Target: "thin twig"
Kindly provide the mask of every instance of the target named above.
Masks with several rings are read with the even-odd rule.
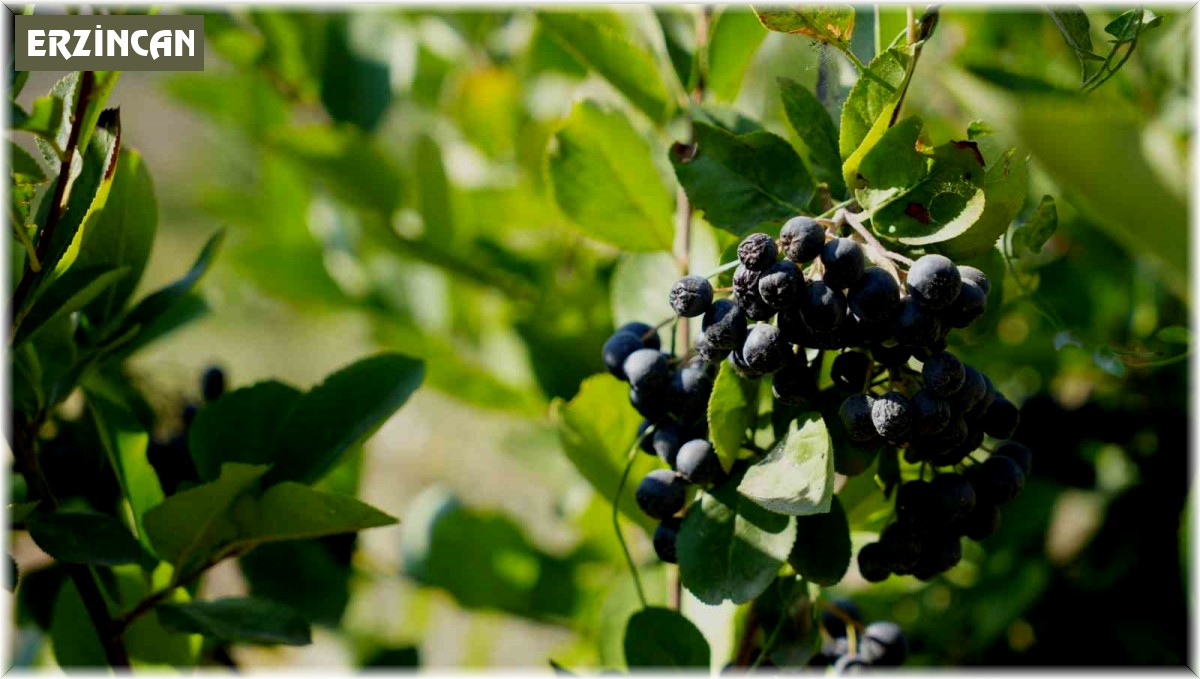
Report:
[[[629,453],[627,462],[612,502],[612,520],[615,532],[621,547],[635,585],[637,594],[643,608],[649,607],[645,596],[640,577],[622,532],[619,521],[619,505],[622,493],[635,460],[640,442],[654,430],[653,426],[646,429],[633,445]]]

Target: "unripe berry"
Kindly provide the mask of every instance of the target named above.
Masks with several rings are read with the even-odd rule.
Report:
[[[951,305],[959,295],[961,286],[961,276],[958,269],[950,259],[942,255],[930,254],[918,258],[910,268],[906,281],[906,287],[909,295],[916,299],[921,305],[933,310],[944,309]]]

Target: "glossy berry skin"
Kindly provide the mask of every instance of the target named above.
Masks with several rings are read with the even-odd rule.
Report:
[[[908,400],[900,392],[890,391],[873,400],[871,413],[872,421],[877,432],[885,439],[889,441],[903,441],[912,428],[913,424],[913,412]]]
[[[990,281],[983,271],[975,267],[964,265],[958,265],[958,269],[962,282],[970,281],[979,286],[986,296],[990,295],[991,287]]]
[[[701,369],[692,367],[685,367],[675,372],[671,377],[669,389],[669,396],[671,403],[671,410],[681,417],[689,421],[698,414],[702,416],[706,412],[708,401],[712,391],[713,383],[705,371]]]
[[[820,255],[825,242],[826,231],[824,227],[810,217],[798,216],[787,221],[782,228],[780,234],[780,243],[787,258],[798,264],[808,263]]]
[[[861,276],[849,289],[847,296],[849,307],[856,317],[867,323],[890,322],[897,311],[900,301],[900,288],[896,280],[884,269],[874,266],[865,267]]]
[[[791,348],[785,340],[777,327],[764,323],[758,323],[751,327],[742,349],[742,356],[747,366],[752,370],[764,374],[771,373],[781,369],[792,356]]]
[[[674,517],[668,517],[660,522],[654,532],[652,541],[656,554],[660,560],[666,563],[677,563],[677,553],[676,546],[679,528],[681,524],[680,520]]]
[[[713,296],[713,289],[711,283],[704,277],[693,275],[688,275],[676,282],[672,287],[669,294],[669,303],[676,315],[684,317],[695,317],[703,314],[712,306]]]
[[[838,355],[833,361],[831,368],[831,376],[834,386],[845,393],[849,393],[861,391],[865,385],[870,364],[870,359],[866,354],[855,351],[848,351]]]
[[[930,483],[931,490],[937,502],[941,522],[950,523],[963,519],[969,515],[974,508],[977,500],[974,488],[963,475],[955,473],[943,473],[934,478]]]
[[[864,394],[856,394],[846,399],[839,408],[839,418],[849,438],[856,442],[865,442],[874,438],[877,434],[872,417],[872,397]]]
[[[1025,480],[1025,476],[1017,462],[1009,457],[993,455],[978,467],[978,472],[972,475],[971,480],[976,489],[978,498],[987,504],[1000,505],[1015,499],[1022,490]]]
[[[902,665],[907,658],[908,648],[906,639],[899,625],[889,621],[878,621],[867,626],[863,633],[863,643],[860,653],[864,660],[873,666],[894,667]]]
[[[936,315],[916,302],[912,296],[902,299],[896,319],[892,327],[895,338],[899,344],[911,348],[927,347],[937,341],[942,331],[941,323]]]
[[[881,582],[889,577],[890,573],[889,561],[887,557],[887,550],[879,543],[870,543],[861,548],[857,557],[858,569],[863,578],[869,582],[874,583]]]
[[[726,350],[741,346],[744,341],[747,328],[747,318],[745,312],[731,299],[721,299],[714,302],[711,308],[704,314],[701,327],[705,336],[714,348]]]
[[[997,439],[1007,439],[1012,437],[1019,425],[1020,415],[1018,408],[1002,396],[997,396],[983,414],[981,424],[984,431],[987,435]]]
[[[945,351],[932,354],[923,362],[922,371],[924,386],[932,395],[940,397],[947,397],[958,391],[963,385],[966,374],[964,365],[956,356]]]
[[[982,373],[970,366],[964,366],[964,379],[960,388],[947,397],[952,409],[955,413],[964,414],[973,409],[986,395],[987,384]]]
[[[686,481],[674,472],[669,470],[659,469],[649,472],[636,489],[635,496],[638,505],[647,515],[660,520],[670,517],[682,510],[686,499]]]
[[[738,259],[746,268],[755,271],[764,271],[771,267],[778,260],[778,252],[774,240],[766,233],[753,233],[746,237],[738,246]]]
[[[623,325],[614,332],[630,332],[642,339],[645,348],[656,349],[661,349],[661,340],[654,328],[648,324],[634,321]]]
[[[641,349],[631,353],[623,363],[623,370],[631,386],[644,394],[648,394],[665,388],[668,384],[670,374],[667,354],[657,350],[649,349]]]
[[[821,255],[821,260],[825,268],[823,280],[832,288],[841,289],[847,288],[854,284],[863,273],[865,266],[865,256],[861,247],[858,243],[847,238],[838,237],[831,240],[824,245]]]
[[[608,371],[614,376],[623,381],[628,380],[623,367],[625,362],[631,354],[646,347],[640,337],[630,332],[620,331],[610,337],[606,342],[602,350],[603,360]]]
[[[798,303],[805,290],[805,283],[803,275],[799,268],[792,262],[785,259],[774,264],[760,276],[758,284],[759,295],[767,305],[777,310],[794,306]]]
[[[1009,458],[1015,461],[1026,477],[1030,474],[1032,459],[1032,451],[1025,445],[1015,441],[1006,441],[996,448],[994,455]]]
[[[660,423],[651,438],[652,452],[669,466],[674,468],[678,451],[684,439],[679,427],[673,422],[668,419]]]
[[[695,439],[685,443],[680,447],[676,460],[675,466],[680,475],[692,483],[703,485],[713,482],[720,478],[723,474],[722,466],[712,445],[709,441],[702,439]]]
[[[205,370],[202,377],[202,395],[205,401],[213,401],[220,397],[224,392],[226,387],[226,380],[224,371],[220,367],[212,366]]]
[[[805,291],[800,295],[799,306],[801,321],[811,330],[818,333],[833,332],[846,320],[848,306],[845,295],[839,290],[830,286],[824,281],[812,281],[807,286]]]
[[[668,412],[668,400],[662,392],[658,391],[647,393],[631,387],[630,392],[630,403],[639,414],[650,421],[658,421],[664,418]]]
[[[986,294],[979,285],[971,281],[964,281],[959,294],[955,300],[942,314],[946,324],[954,328],[966,328],[980,318],[986,312]]]
[[[944,309],[950,306],[959,295],[962,281],[960,272],[950,259],[942,255],[930,254],[918,258],[909,269],[906,281],[906,287],[909,294],[924,307],[935,310]]]
[[[948,402],[934,395],[926,388],[922,388],[909,400],[914,414],[914,423],[913,432],[915,436],[928,437],[934,436],[943,431],[950,422],[952,413]]]

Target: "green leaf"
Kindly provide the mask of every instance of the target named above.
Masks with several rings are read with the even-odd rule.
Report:
[[[800,516],[828,512],[833,495],[834,465],[831,439],[822,419],[818,413],[810,413],[792,422],[785,437],[778,441],[767,456],[749,468],[737,491],[770,511],[782,514]]]
[[[91,621],[87,610],[73,582],[68,579],[59,590],[54,604],[50,627],[50,638],[55,661],[61,668],[107,668],[107,660],[99,635]]]
[[[396,524],[396,519],[352,497],[315,490],[301,483],[286,481],[270,487],[251,504],[244,504],[237,513],[238,534],[229,544],[238,546],[270,542],[313,538]]]
[[[713,606],[729,599],[737,604],[749,601],[761,594],[770,584],[791,550],[796,535],[795,518],[770,512],[736,492],[745,472],[739,470],[721,484],[702,494],[689,510],[678,535],[677,546],[681,583],[702,602]]]
[[[815,189],[813,181],[799,156],[786,140],[769,132],[759,131],[736,135],[707,124],[696,122],[694,126],[696,142],[694,146],[676,144],[671,153],[671,161],[679,182],[684,188],[693,207],[704,211],[705,219],[713,225],[741,237],[755,230],[765,222],[785,220],[804,213]]]
[[[693,105],[691,110],[694,120],[726,131],[735,135],[745,134],[765,129],[760,122],[730,106],[718,104]]]
[[[48,181],[45,171],[31,155],[11,140],[9,144],[10,158],[10,172],[16,184],[39,184]]]
[[[564,453],[579,472],[605,501],[612,502],[621,478],[641,417],[628,405],[629,387],[608,374],[590,376],[582,382],[578,394],[569,402],[556,398],[551,405],[551,416],[557,428]],[[653,530],[656,523],[639,510],[634,497],[636,482],[627,483],[619,500],[620,511],[629,519],[649,530]],[[639,479],[658,465],[649,456],[639,453],[629,478]]]
[[[261,544],[238,560],[238,565],[248,585],[250,596],[273,601],[293,609],[311,623],[336,628],[341,625],[342,618],[349,603],[352,566],[334,554],[328,544],[327,538]]]
[[[786,116],[791,126],[807,149],[807,160],[816,179],[827,183],[834,196],[846,196],[846,188],[841,170],[841,159],[839,152],[838,132],[832,119],[816,96],[805,87],[790,79],[781,77],[778,82]]]
[[[585,100],[577,104],[553,138],[547,158],[548,176],[556,203],[564,213],[588,235],[626,250],[642,251],[671,249],[673,240],[672,197],[654,166],[650,148],[623,114],[603,109],[594,102]]]
[[[104,345],[106,352],[102,360],[114,364],[120,364],[124,359],[156,341],[169,335],[209,313],[210,308],[202,296],[194,292],[189,292],[175,299],[156,316],[145,323],[137,326],[126,328],[121,333],[114,333],[105,339]]]
[[[337,463],[342,454],[368,437],[396,412],[420,385],[424,375],[424,362],[400,354],[383,353],[356,362],[330,375],[304,395],[284,421],[269,457],[274,465],[268,477],[269,484],[288,479],[310,484],[317,481]]]
[[[415,142],[414,160],[417,171],[417,201],[424,226],[422,238],[442,246],[452,246],[456,232],[454,194],[442,158],[442,152],[437,142],[431,135],[421,134]]]
[[[767,34],[754,13],[737,6],[730,5],[717,9],[709,29],[707,52],[707,88],[718,101],[732,102],[736,99],[750,64]]]
[[[1169,343],[1185,345],[1190,344],[1190,330],[1182,326],[1168,326],[1156,331],[1155,336],[1158,340]]]
[[[120,485],[123,495],[128,501],[135,530],[142,545],[149,549],[153,547],[145,526],[145,516],[148,511],[162,502],[164,495],[157,473],[146,456],[150,436],[133,412],[121,400],[107,393],[101,393],[89,383],[85,387],[88,410],[92,417],[102,446]]]
[[[1187,297],[1187,248],[1179,246],[1187,236],[1187,193],[1152,155],[1148,145],[1143,142],[1146,127],[1141,113],[1121,100],[1036,93],[1011,93],[963,73],[950,71],[944,78],[949,89],[967,110],[987,113],[988,119],[1020,148],[1029,151],[1049,177],[1063,192],[1062,198],[1073,204],[1129,251],[1158,262],[1165,281],[1178,296]]]
[[[802,35],[828,44],[845,45],[849,43],[853,32],[855,17],[854,7],[850,5],[806,5],[790,7],[769,7],[755,6],[754,10],[763,26],[772,31],[785,33]]]
[[[625,253],[619,256],[611,279],[609,296],[612,310],[613,325],[618,327],[626,323],[649,318],[656,318],[663,315],[668,292],[679,277],[678,261],[668,252],[649,253]]]
[[[690,91],[697,71],[697,56],[695,52],[695,26],[696,18],[691,10],[663,6],[654,8],[654,15],[665,43],[672,67],[681,86]]]
[[[757,420],[759,380],[741,380],[730,365],[722,361],[708,404],[707,417],[710,438],[725,471],[729,471],[740,452],[748,430]]]
[[[606,79],[636,107],[644,112],[654,121],[665,121],[675,106],[654,59],[649,52],[626,37],[621,19],[610,12],[577,12],[541,11],[537,13],[539,25],[571,56]]]
[[[101,326],[120,312],[133,293],[141,278],[150,254],[157,228],[158,211],[153,182],[142,157],[137,151],[126,148],[121,151],[116,172],[105,207],[88,229],[79,255],[74,265],[80,268],[96,266],[128,267],[128,275],[107,290],[85,308],[85,313],[94,325]]]
[[[218,478],[223,464],[229,462],[249,464],[270,464],[274,444],[286,418],[304,396],[299,390],[276,381],[267,381],[226,393],[219,399],[200,410],[188,431],[188,448],[201,481],[208,482]]]
[[[199,634],[226,642],[262,645],[283,645],[300,646],[311,644],[311,630],[307,621],[294,611],[274,602],[249,598],[223,598],[217,600],[161,605],[156,610],[159,622],[166,628],[174,632]]]
[[[582,596],[576,579],[578,575],[574,561],[548,554],[529,541],[518,524],[501,514],[473,510],[465,506],[446,488],[436,485],[421,493],[411,504],[401,531],[401,551],[404,573],[419,583],[448,591],[460,606],[470,609],[498,610],[521,616],[562,621],[576,612]],[[463,564],[475,564],[479,567],[463,568]]]
[[[367,212],[372,212],[389,217],[400,207],[401,187],[400,171],[389,156],[361,130],[350,126],[334,127],[318,125],[310,125],[302,127],[277,127],[267,136],[266,145],[303,168],[333,195],[348,206]]]
[[[29,515],[40,505],[40,499],[30,502],[15,503],[7,505],[7,510],[10,524],[18,524],[24,522]]]
[[[223,230],[216,233],[206,242],[193,265],[183,277],[143,298],[123,316],[116,331],[112,332],[109,337],[118,337],[135,330],[140,334],[173,309],[173,307],[189,294],[211,266],[224,236]],[[139,342],[140,338],[135,338],[134,342]]]
[[[871,218],[872,230],[881,237],[914,246],[945,242],[962,235],[978,221],[984,212],[985,200],[984,186],[986,175],[982,157],[975,142],[963,141],[952,141],[932,149],[928,172],[922,180],[910,188],[900,191],[884,205],[876,207]]]
[[[1085,58],[1084,54],[1092,53],[1093,49],[1090,27],[1090,21],[1082,7],[1075,5],[1060,5],[1046,8],[1047,13],[1062,35],[1066,44],[1080,56],[1081,61]]]
[[[269,467],[229,463],[224,467],[218,480],[173,495],[146,513],[143,524],[158,555],[171,562],[178,572],[185,573],[209,559],[215,551],[238,537],[238,527],[231,521],[230,510],[236,500],[256,485]]]
[[[1041,200],[1035,213],[1029,220],[1014,231],[1013,236],[1013,245],[1015,249],[1026,249],[1035,254],[1040,253],[1046,242],[1053,236],[1057,229],[1058,219],[1056,204],[1053,197],[1045,195]]]
[[[626,663],[629,668],[710,668],[710,649],[705,637],[693,622],[676,611],[658,607],[646,607],[630,618],[625,631],[624,644]]]
[[[320,100],[333,120],[352,124],[369,132],[375,129],[390,105],[392,98],[389,65],[365,55],[353,39],[352,22],[356,20],[354,16],[345,14],[329,14],[325,26],[325,35],[320,82]]]
[[[832,443],[835,471],[839,474],[852,477],[861,474],[868,469],[886,445],[880,443],[872,444],[862,444],[851,441],[838,415],[839,402],[835,399],[826,399],[821,408],[822,416]]]
[[[91,512],[68,512],[58,511],[50,513],[36,513],[29,516],[26,522],[30,535],[38,546],[49,555],[62,562],[95,565],[111,565],[140,562],[145,554],[137,540],[118,519],[110,515]]]
[[[894,120],[915,66],[915,60],[906,49],[890,48],[874,58],[868,66],[880,79],[892,86],[891,91],[874,78],[860,77],[851,90],[842,109],[839,136],[839,151],[844,161],[842,175],[847,186],[856,186],[858,167],[864,157],[883,136]]]
[[[67,147],[72,127],[74,114],[76,109],[76,101],[81,85],[81,71],[72,71],[58,80],[50,90],[49,96],[60,99],[62,103],[62,109],[61,122],[54,134],[44,137],[39,136],[35,141],[48,167],[57,167],[62,163],[56,150],[62,151]],[[80,143],[77,148],[81,150],[88,148],[85,144]]]
[[[60,97],[50,95],[37,98],[32,102],[31,112],[26,113],[14,100],[11,105],[11,125],[13,129],[32,133],[47,139],[55,139],[57,134],[63,123],[64,109],[64,102]]]
[[[796,518],[795,541],[787,560],[801,577],[824,587],[833,586],[840,581],[848,569],[851,557],[850,530],[846,514],[838,498],[834,496],[829,512]]]
[[[1134,40],[1139,35],[1139,31],[1144,32],[1149,29],[1159,26],[1162,22],[1162,16],[1155,15],[1152,11],[1139,8],[1126,11],[1104,27],[1104,31],[1115,38],[1119,42],[1128,42]],[[1139,28],[1139,12],[1141,12]]]
[[[56,318],[69,316],[83,308],[107,289],[113,286],[129,274],[129,268],[100,265],[86,268],[74,267],[53,281],[43,293],[37,296],[29,310],[17,328],[11,345],[16,348],[29,339],[48,322]]]
[[[956,260],[962,260],[981,255],[992,249],[997,241],[1007,230],[1012,221],[1023,210],[1028,194],[1029,172],[1026,156],[1018,155],[1017,149],[1009,149],[988,169],[984,182],[985,202],[983,215],[962,234],[937,245],[937,250]]]
[[[897,199],[928,176],[929,157],[916,150],[923,123],[919,117],[913,116],[901,121],[886,131],[874,146],[863,156],[858,169],[854,186],[856,199],[863,208],[869,212],[876,210]]]

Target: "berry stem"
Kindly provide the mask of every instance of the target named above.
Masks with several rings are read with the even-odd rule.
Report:
[[[733,261],[723,264],[716,269],[702,276],[707,279],[711,279],[716,277],[725,272],[736,268],[740,262],[736,259]]]
[[[627,456],[627,462],[612,502],[612,520],[615,532],[631,574],[637,594],[643,608],[648,606],[638,572],[621,529],[619,519],[619,506],[621,495],[629,476],[638,451],[638,447],[643,439],[653,431],[654,427],[650,426],[636,439]]]
[[[891,274],[897,281],[901,282],[900,274],[895,265],[890,253],[870,231],[864,224],[858,214],[843,210],[836,212],[834,219],[835,222],[843,221],[863,238],[872,254],[872,259]],[[910,266],[912,261],[904,258]]]

